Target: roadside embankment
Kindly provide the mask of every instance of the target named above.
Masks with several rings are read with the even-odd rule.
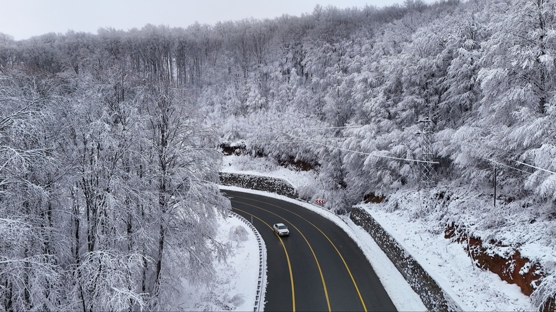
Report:
[[[230,173],[220,172],[220,184],[226,186],[235,186],[250,189],[270,192],[285,196],[292,198],[297,198],[297,191],[290,184],[283,180],[276,178],[252,175],[244,174]]]
[[[354,207],[350,212],[350,218],[356,225],[360,226],[368,232],[378,245],[384,252],[413,289],[420,297],[427,309],[433,311],[457,311],[461,310],[455,302],[404,248],[387,232],[382,227],[372,216],[362,209]]]
[[[462,311],[452,298],[444,291],[440,287],[435,281],[408,252],[401,247],[372,217],[363,210],[354,208],[350,217],[354,223],[364,228],[373,238],[379,246],[393,263],[415,292],[417,293],[429,311]],[[285,181],[281,179],[261,176],[232,173],[220,173],[221,185],[233,186],[274,193],[292,198],[297,198],[297,193],[295,189]]]

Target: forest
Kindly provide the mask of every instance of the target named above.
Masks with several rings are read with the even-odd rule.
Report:
[[[218,192],[218,173],[222,160],[221,146],[241,146],[244,154],[274,159],[278,163],[302,162],[317,173],[319,185],[299,190],[301,198],[326,198],[326,208],[342,214],[366,196],[388,196],[402,190],[440,189],[456,195],[463,190],[492,197],[495,183],[500,190],[494,203],[518,202],[539,220],[556,220],[556,0],[442,0],[429,5],[419,0],[407,0],[401,5],[344,9],[316,6],[311,13],[264,20],[223,21],[214,25],[193,24],[185,29],[151,25],[129,30],[99,29],[97,34],[75,32],[51,33],[16,42],[9,34],[0,34],[0,310],[12,311],[59,310],[168,310],[179,277],[206,284],[213,277],[212,262],[226,257],[227,246],[212,239],[217,225],[214,216],[226,214],[230,202]],[[547,231],[556,232],[553,221]]]

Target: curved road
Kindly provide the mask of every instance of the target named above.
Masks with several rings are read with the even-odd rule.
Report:
[[[352,239],[339,227],[327,219],[309,210],[289,202],[257,195],[225,190],[224,193],[230,198],[233,210],[252,221],[267,245],[268,284],[265,298],[266,302],[265,311],[392,311],[396,309],[364,254]],[[272,223],[284,222],[290,230],[290,236],[278,237],[272,230]]]

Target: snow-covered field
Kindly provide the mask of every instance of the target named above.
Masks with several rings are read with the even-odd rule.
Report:
[[[481,270],[474,266],[461,245],[445,239],[443,231],[434,227],[426,218],[414,218],[411,214],[412,208],[388,212],[379,204],[367,204],[362,206],[420,263],[446,292],[450,294],[464,311],[528,311],[535,310],[528,297],[522,294],[517,286],[506,283],[493,273]],[[400,281],[401,276],[367,233],[347,219],[340,219],[335,215],[313,205],[302,203],[307,208],[317,211],[333,220],[345,229],[358,242],[381,279],[399,310],[426,310],[419,299],[407,299],[408,291],[417,296],[404,281]],[[292,171],[266,163],[263,159],[258,159],[250,165],[249,160],[241,156],[229,156],[224,159],[223,171],[254,174],[283,178],[298,188],[312,179],[311,173]],[[403,203],[411,206],[411,201]],[[285,200],[291,200],[281,196]]]

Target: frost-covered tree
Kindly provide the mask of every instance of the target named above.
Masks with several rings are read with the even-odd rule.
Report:
[[[55,81],[29,78],[24,75],[0,75],[0,174],[0,310],[49,310],[56,309],[63,298],[63,273],[60,267],[62,260],[60,252],[65,242],[56,221],[58,214],[55,210],[56,185],[60,178],[59,163],[51,153],[55,144],[50,138],[49,127],[54,120],[47,109],[52,103],[53,89],[57,88]]]
[[[146,89],[142,97],[142,111],[148,115],[146,127],[148,144],[144,155],[149,161],[147,177],[151,184],[155,200],[148,213],[154,220],[153,225],[154,245],[149,255],[152,259],[152,279],[147,290],[151,294],[150,308],[167,309],[176,284],[180,277],[186,277],[196,282],[209,281],[213,273],[212,264],[214,253],[221,254],[226,252],[225,247],[214,240],[216,228],[216,217],[229,208],[229,203],[219,192],[214,183],[218,181],[218,176],[212,168],[218,167],[220,157],[215,149],[216,142],[210,130],[201,128],[193,104],[183,100],[186,96],[182,89],[175,89],[166,84],[159,84]]]
[[[554,111],[554,56],[556,43],[552,26],[555,20],[555,3],[551,1],[520,1],[494,3],[496,9],[506,13],[495,17],[491,25],[493,32],[492,36],[485,44],[486,52],[481,62],[483,67],[480,71],[478,77],[484,97],[480,103],[479,111],[481,115],[480,126],[490,129],[487,140],[494,149],[489,155],[500,161],[508,162],[513,166],[517,165],[515,161],[529,161],[544,166],[549,170],[555,168],[543,159],[551,159],[550,148],[554,143],[552,122]],[[546,182],[550,184],[551,177],[538,171],[525,186],[547,196],[541,185]],[[522,174],[516,170],[512,175],[520,181]]]
[[[452,0],[429,4],[417,0],[382,8],[372,7],[345,9],[316,7],[312,13],[298,17],[286,16],[266,21],[249,20],[176,28],[149,25],[131,30],[101,29],[97,35],[80,33],[48,34],[19,42],[0,35],[0,203],[3,239],[0,267],[0,293],[3,305],[22,309],[109,310],[170,309],[178,278],[211,281],[213,254],[226,252],[213,238],[216,215],[229,207],[214,186],[220,158],[215,149],[221,142],[243,141],[250,155],[270,157],[282,165],[308,164],[319,182],[299,190],[303,199],[326,198],[327,208],[342,210],[369,194],[388,195],[399,190],[419,188],[420,173],[419,161],[426,157],[418,121],[427,116],[433,120],[433,154],[440,183],[469,187],[485,194],[491,192],[495,163],[507,166],[497,172],[498,183],[514,195],[554,206],[555,138],[552,124],[555,117],[554,60],[554,0]]]

